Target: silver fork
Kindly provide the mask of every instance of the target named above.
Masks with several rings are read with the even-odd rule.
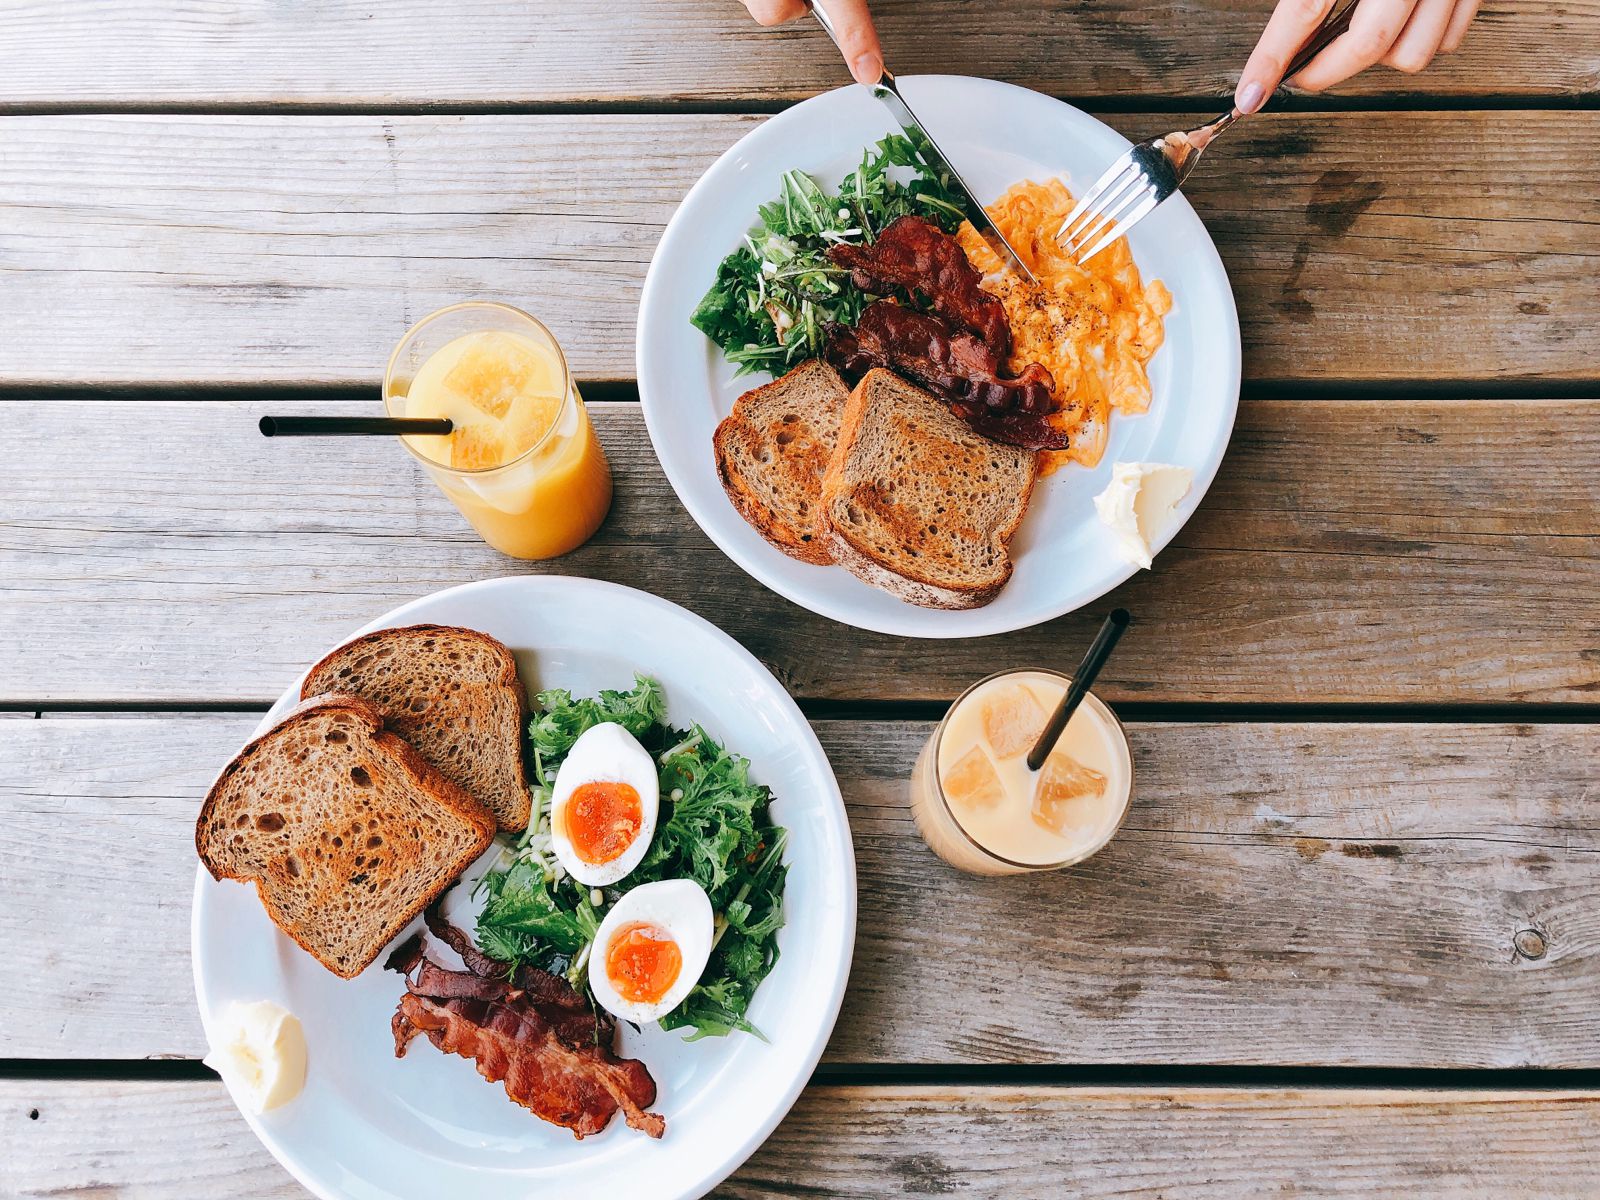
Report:
[[[1197,164],[1206,148],[1244,115],[1235,107],[1208,123],[1188,132],[1179,131],[1138,143],[1118,159],[1079,200],[1058,231],[1056,240],[1082,265],[1126,233],[1178,189]],[[1283,78],[1290,79],[1349,27],[1358,0],[1338,0],[1286,68]]]

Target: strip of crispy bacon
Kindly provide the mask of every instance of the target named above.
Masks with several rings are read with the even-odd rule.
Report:
[[[507,964],[484,953],[475,945],[468,934],[446,921],[442,915],[440,905],[437,901],[424,911],[425,924],[432,935],[455,951],[462,959],[468,970],[477,975],[504,978],[509,977],[510,969]]]
[[[408,976],[424,958],[424,949],[422,935],[414,934],[399,945],[385,961],[385,968]]]
[[[986,437],[1031,449],[1062,449],[1068,445],[1068,434],[1047,420],[1054,406],[1053,379],[1044,367],[1031,363],[1017,378],[1002,377],[994,350],[971,334],[957,332],[937,314],[920,312],[885,300],[869,305],[854,328],[835,327],[828,336],[824,355],[852,385],[873,367],[886,367],[910,378],[948,402],[954,411]]]
[[[465,934],[433,914],[428,926],[453,948],[462,940],[477,958],[462,958],[485,971],[451,971],[424,957],[419,938],[413,954],[410,941],[391,956],[389,965],[398,969],[405,963],[408,985],[391,1023],[397,1056],[403,1056],[416,1035],[424,1035],[440,1050],[472,1059],[483,1078],[503,1084],[510,1098],[543,1119],[572,1130],[578,1139],[603,1130],[620,1107],[629,1125],[657,1139],[664,1133],[665,1119],[646,1110],[656,1100],[656,1086],[643,1062],[614,1055],[615,1025],[608,1015],[595,1013],[565,981],[524,966],[512,981],[508,966],[477,951]]]
[[[992,349],[997,357],[1003,358],[1011,348],[1011,329],[1001,300],[981,288],[982,276],[971,264],[957,241],[926,219],[908,214],[890,223],[873,242],[864,244],[839,244],[828,249],[830,260],[851,270],[853,283],[863,291],[879,295],[899,291],[924,301],[954,325],[972,332]]]

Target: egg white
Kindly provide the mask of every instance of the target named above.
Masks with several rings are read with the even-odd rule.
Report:
[[[609,722],[593,726],[579,737],[559,767],[552,792],[550,825],[553,851],[561,866],[579,883],[595,888],[619,882],[636,868],[649,847],[655,831],[659,806],[659,781],[654,759],[622,725]],[[630,786],[640,795],[641,825],[633,841],[621,855],[607,863],[594,864],[580,858],[565,832],[565,809],[576,789],[584,783],[622,783]]]
[[[589,984],[597,1002],[616,1017],[638,1024],[653,1023],[679,1005],[703,974],[712,946],[714,922],[712,906],[706,893],[694,880],[680,879],[642,884],[620,897],[599,926],[589,961]],[[621,997],[605,970],[611,944],[619,929],[641,921],[663,930],[677,943],[681,957],[680,974],[659,1001],[651,1003],[629,1001]]]

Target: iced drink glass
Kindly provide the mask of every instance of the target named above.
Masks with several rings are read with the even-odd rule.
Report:
[[[933,732],[916,762],[911,781],[912,813],[927,845],[951,866],[979,875],[1005,875],[1064,868],[1082,861],[1105,846],[1123,823],[1132,794],[1133,764],[1125,729],[1112,711],[1093,693],[1086,695],[1044,766],[1037,773],[1028,770],[1026,755],[1071,682],[1070,676],[1047,670],[1022,669],[998,673],[973,685],[957,699]]]
[[[391,417],[449,417],[455,427],[449,435],[406,435],[401,439],[488,545],[518,559],[543,559],[565,554],[589,539],[604,519],[612,499],[610,468],[560,348],[548,329],[531,315],[504,304],[476,301],[449,306],[422,319],[405,335],[390,358],[384,382],[385,403]]]

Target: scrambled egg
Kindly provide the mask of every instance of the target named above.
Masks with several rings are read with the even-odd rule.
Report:
[[[956,237],[973,265],[986,275],[984,287],[1002,300],[1012,327],[1014,346],[1006,365],[1013,374],[1029,362],[1039,362],[1054,375],[1060,410],[1053,419],[1072,433],[1071,449],[1041,455],[1041,474],[1069,460],[1091,467],[1101,461],[1112,410],[1133,415],[1147,410],[1152,394],[1145,366],[1163,342],[1163,317],[1171,308],[1172,296],[1158,279],[1144,285],[1124,237],[1080,267],[1055,241],[1055,235],[1075,200],[1059,180],[1044,183],[1025,181],[1012,186],[988,211],[994,222],[1041,283],[1037,287],[1004,270],[999,257],[968,222],[962,225]]]

